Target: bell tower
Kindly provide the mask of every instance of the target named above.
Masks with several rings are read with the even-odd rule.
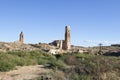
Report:
[[[20,33],[19,42],[23,44],[24,42],[24,36],[23,32]]]
[[[65,29],[65,50],[67,50],[71,49],[70,40],[70,26],[66,26]]]

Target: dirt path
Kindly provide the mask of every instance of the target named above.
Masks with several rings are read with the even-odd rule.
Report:
[[[52,70],[44,68],[44,66],[42,65],[37,65],[35,66],[27,66],[21,67],[17,67],[17,70],[13,70],[8,72],[0,72],[0,80],[33,80],[39,76],[39,74],[46,73],[50,72]]]

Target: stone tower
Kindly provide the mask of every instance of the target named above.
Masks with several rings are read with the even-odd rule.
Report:
[[[70,26],[66,26],[65,29],[65,42],[64,46],[65,50],[67,50],[71,49],[70,40]]]
[[[24,36],[23,32],[20,33],[19,42],[23,44],[24,40]]]
[[[59,45],[60,43],[59,48],[60,49],[64,48],[63,47],[63,41],[61,39]]]

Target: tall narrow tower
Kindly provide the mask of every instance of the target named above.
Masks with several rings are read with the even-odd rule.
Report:
[[[70,26],[66,26],[65,29],[65,50],[69,50],[71,48],[70,41]]]
[[[23,44],[24,40],[24,36],[23,32],[20,33],[19,42]]]

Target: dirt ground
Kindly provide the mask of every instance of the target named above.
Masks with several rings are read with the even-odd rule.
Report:
[[[48,73],[52,70],[50,69],[43,68],[45,67],[42,65],[36,65],[34,66],[24,66],[22,67],[18,66],[17,65],[16,70],[14,70],[7,72],[0,72],[0,80],[34,80],[38,77],[41,75],[39,74]]]

